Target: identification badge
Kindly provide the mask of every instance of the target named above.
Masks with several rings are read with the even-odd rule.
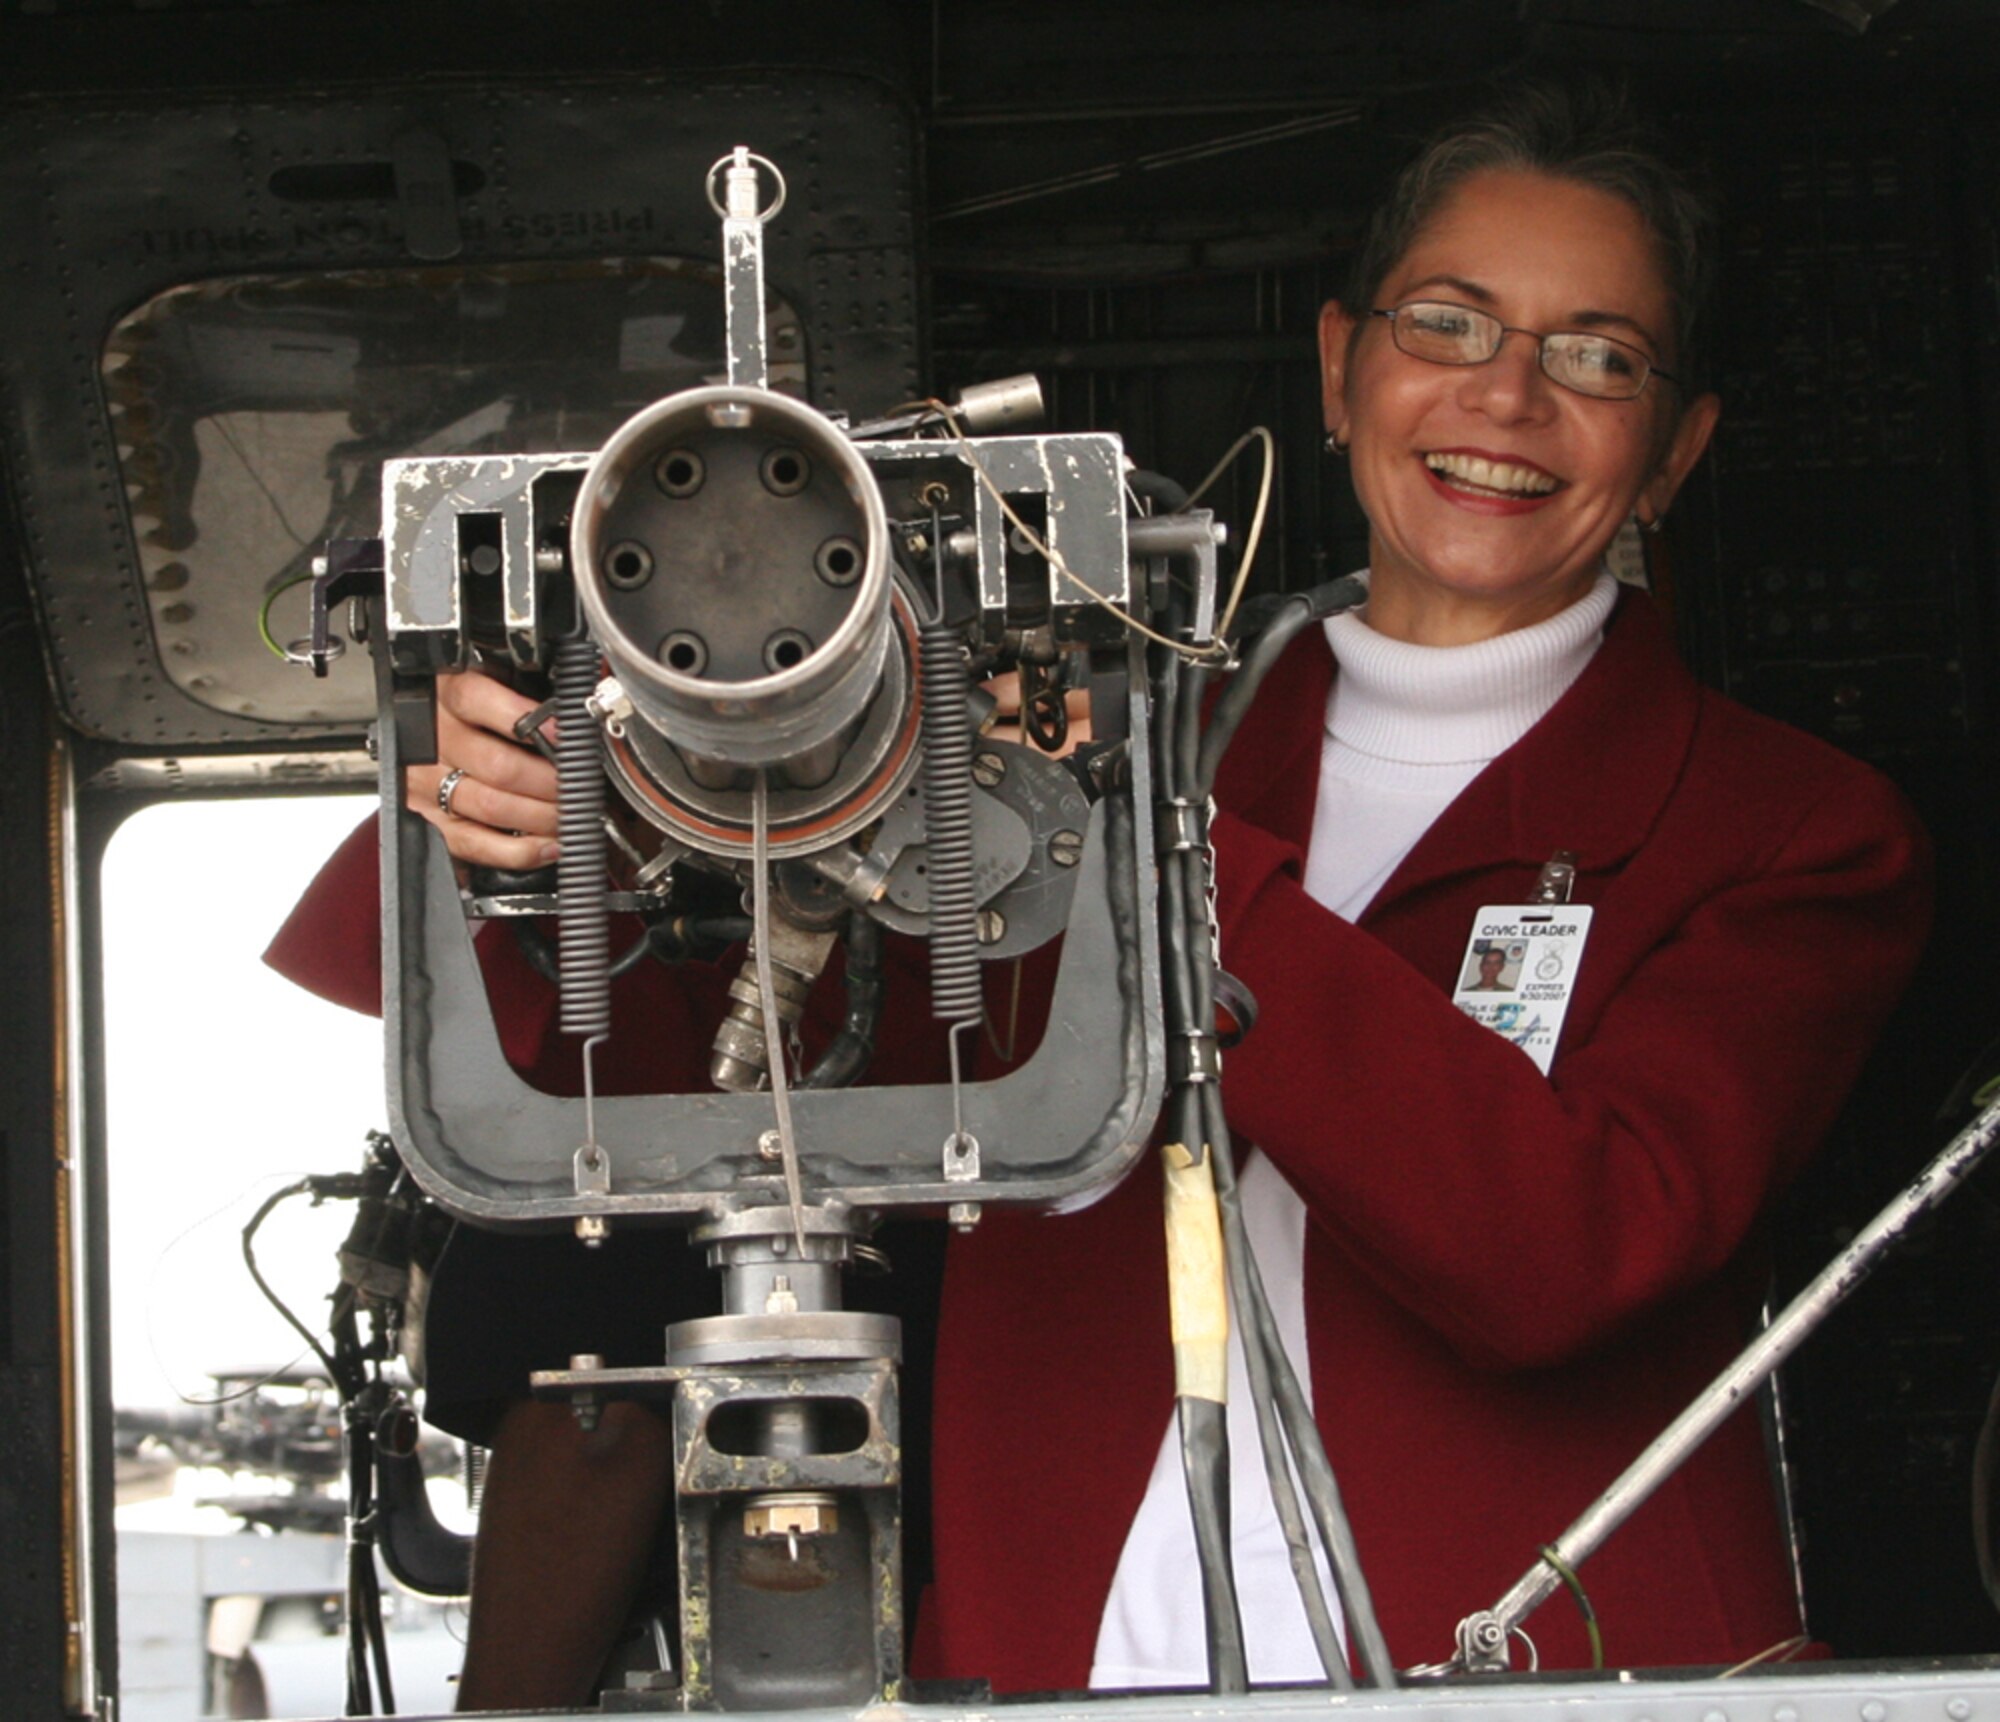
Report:
[[[1462,1011],[1522,1048],[1546,1076],[1551,1067],[1591,921],[1591,907],[1557,903],[1485,907],[1477,914],[1452,1002]]]

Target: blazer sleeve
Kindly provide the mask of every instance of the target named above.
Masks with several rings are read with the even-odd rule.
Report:
[[[263,954],[267,965],[310,992],[349,1009],[379,1017],[382,1007],[380,871],[377,816],[370,814],[323,864]],[[728,1006],[727,986],[743,958],[739,950],[716,962],[642,963],[614,981],[614,1038],[597,1071],[608,1093],[706,1092],[707,1045]],[[503,925],[489,922],[477,932],[476,947],[503,1050],[516,1071],[553,1093],[582,1093],[578,1038],[561,1033],[555,989],[532,969]],[[881,1029],[865,1080],[879,1086],[943,1081],[948,1069],[943,1032],[897,1032],[929,1021],[927,949],[918,941],[892,934],[883,941]],[[841,1027],[846,1006],[843,958],[813,988],[800,1027],[808,1057],[816,1057]]]
[[[1643,953],[1578,1033],[1575,1005],[1549,1079],[1519,1049],[1459,1012],[1437,981],[1306,895],[1299,848],[1228,813],[1217,816],[1218,902],[1224,960],[1264,1004],[1259,1029],[1228,1058],[1226,1093],[1234,1126],[1282,1168],[1319,1226],[1380,1286],[1473,1364],[1504,1369],[1548,1365],[1585,1353],[1646,1311],[1717,1271],[1738,1247],[1773,1189],[1797,1170],[1831,1122],[1914,963],[1928,925],[1928,851],[1920,829],[1887,781],[1853,769]]]
[[[265,963],[299,986],[331,1002],[368,1015],[381,1015],[381,935],[377,815],[370,813],[323,864],[263,954]]]

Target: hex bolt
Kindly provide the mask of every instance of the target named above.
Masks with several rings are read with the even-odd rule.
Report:
[[[757,1540],[785,1539],[793,1544],[796,1559],[796,1539],[830,1535],[839,1529],[838,1501],[832,1494],[802,1491],[793,1493],[775,1493],[752,1498],[745,1503],[742,1522],[744,1537]]]
[[[1083,836],[1073,829],[1063,828],[1053,833],[1049,840],[1049,857],[1055,865],[1066,868],[1073,867],[1079,863],[1083,852]]]
[[[973,759],[972,774],[975,783],[984,788],[991,788],[999,784],[1006,775],[1006,763],[1003,757],[997,753],[989,750],[978,753]]]
[[[597,1390],[590,1388],[579,1388],[571,1394],[572,1409],[580,1429],[587,1434],[595,1431],[599,1423],[603,1399]],[[571,1372],[600,1371],[605,1366],[602,1354],[573,1354],[569,1361]]]
[[[981,1215],[981,1208],[979,1203],[964,1202],[951,1204],[948,1210],[948,1221],[953,1228],[962,1233],[969,1233],[978,1225]]]
[[[576,1219],[574,1228],[576,1237],[588,1248],[599,1248],[609,1236],[610,1228],[608,1219],[599,1215],[583,1215]]]

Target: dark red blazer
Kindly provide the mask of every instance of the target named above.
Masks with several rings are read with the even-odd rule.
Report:
[[[1799,1166],[1827,1125],[1921,944],[1929,902],[1923,839],[1889,785],[1845,756],[1701,690],[1679,665],[1652,605],[1628,597],[1586,673],[1539,726],[1470,785],[1412,852],[1357,928],[1323,911],[1300,886],[1331,661],[1316,631],[1281,662],[1226,763],[1216,830],[1225,961],[1260,997],[1260,1027],[1228,1060],[1226,1090],[1236,1130],[1280,1163],[1310,1207],[1306,1293],[1316,1402],[1394,1655],[1403,1664],[1447,1655],[1458,1618],[1493,1601],[1737,1348],[1749,1306],[1739,1250],[1769,1193]],[[1094,1209],[1057,1219],[998,1214],[954,1245],[943,1307],[935,1459],[939,1585],[923,1618],[924,1670],[990,1676],[1003,1691],[1081,1686],[1117,1557],[1171,1410],[1158,1182],[1144,1169]],[[1758,1431],[1746,1416],[1724,1429],[1584,1572],[1613,1659],[1629,1664],[1735,1660],[1797,1630]],[[1478,907],[1520,901],[1558,848],[1580,855],[1577,899],[1598,908],[1552,1079],[1447,1002]],[[379,933],[372,820],[327,866],[270,951],[275,966],[342,1004],[377,1009]],[[642,965],[627,978],[605,1086],[638,1090],[700,1084],[700,1065],[727,973]],[[554,1030],[552,996],[503,937],[480,942],[509,1058],[544,1087],[575,1088],[574,1051]],[[1548,1666],[1587,1658],[1577,1614],[1560,1595],[1528,1622]]]
[[[1305,1300],[1316,1408],[1393,1654],[1401,1665],[1448,1656],[1459,1618],[1494,1601],[1735,1351],[1752,1303],[1743,1246],[1760,1211],[1823,1135],[1920,950],[1928,919],[1927,847],[1895,790],[1849,757],[1700,688],[1682,667],[1652,603],[1627,595],[1586,672],[1539,725],[1476,779],[1417,844],[1357,926],[1322,909],[1301,886],[1332,660],[1318,629],[1282,659],[1227,760],[1216,827],[1223,961],[1261,1000],[1258,1028],[1225,1062],[1232,1128],[1278,1163],[1308,1205]],[[995,1215],[953,1247],[945,1293],[934,1443],[938,1581],[924,1661],[1011,1690],[1082,1686],[1112,1573],[1171,1411],[1159,1188],[1144,1172],[1092,1209],[1056,1219]],[[1582,1572],[1613,1660],[1628,1665],[1735,1661],[1797,1632],[1798,1623],[1757,1422],[1735,1417]],[[1575,899],[1596,910],[1553,1075],[1448,1003],[1477,909],[1522,901],[1558,849],[1580,857]],[[1546,1666],[1588,1665],[1579,1612],[1561,1594],[1527,1622]]]

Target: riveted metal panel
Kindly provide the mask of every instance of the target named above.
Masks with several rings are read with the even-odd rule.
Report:
[[[22,100],[0,117],[0,314],[8,327],[46,332],[0,351],[0,438],[61,709],[75,727],[109,740],[146,746],[257,745],[356,735],[360,721],[323,705],[303,670],[296,704],[274,722],[271,701],[191,698],[186,663],[167,675],[164,654],[264,652],[250,616],[223,639],[199,620],[207,595],[185,581],[149,591],[135,537],[159,522],[136,517],[103,384],[104,339],[120,318],[159,294],[195,281],[413,267],[457,236],[457,257],[423,266],[449,271],[499,263],[660,256],[720,261],[703,172],[730,147],[745,142],[783,165],[792,194],[767,236],[771,290],[803,309],[814,402],[832,412],[870,413],[905,400],[918,386],[913,198],[917,162],[911,113],[887,86],[855,75],[781,72],[698,77],[691,73],[461,87],[411,84],[255,98]],[[410,163],[455,163],[453,184],[409,184]],[[414,426],[413,443],[442,426]],[[464,408],[440,404],[442,422]]]

